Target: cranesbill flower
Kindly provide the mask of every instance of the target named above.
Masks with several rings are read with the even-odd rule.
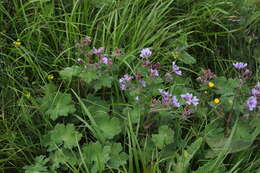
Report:
[[[101,47],[97,49],[95,48],[92,49],[92,53],[95,54],[102,54],[104,50],[104,49],[105,48]]]
[[[239,62],[235,62],[237,63],[233,63],[233,66],[238,69],[243,69],[247,67],[247,63]]]
[[[197,105],[199,104],[199,100],[195,95],[194,97],[192,93],[187,93],[185,94],[181,94],[181,97],[185,100],[188,105],[192,104],[196,106]]]
[[[107,57],[103,57],[101,60],[101,63],[106,64],[110,63],[109,62],[109,59]]]
[[[260,97],[260,83],[259,81],[251,91],[251,94],[256,97]]]
[[[172,68],[173,72],[174,72],[178,75],[182,75],[182,71],[180,69],[175,63],[176,62],[172,62]]]
[[[85,44],[90,44],[92,41],[90,37],[86,36],[86,37],[81,38],[81,42]]]
[[[171,100],[171,104],[175,107],[180,107],[180,104],[177,99],[176,96],[173,96]]]
[[[156,77],[160,75],[159,74],[158,70],[154,69],[150,69],[150,73],[152,77]]]
[[[122,90],[126,90],[127,88],[127,83],[131,81],[133,77],[126,74],[127,75],[125,75],[121,78],[119,80],[120,89]]]
[[[159,89],[159,91],[162,96],[162,104],[168,104],[170,101],[172,95],[168,92],[161,89]]]
[[[252,97],[249,97],[246,103],[249,110],[252,111],[256,108],[257,104],[257,98],[254,96],[250,96]]]
[[[251,90],[251,94],[256,97],[259,95],[260,97],[260,90],[258,90],[254,88]]]
[[[141,52],[140,57],[145,58],[147,58],[151,56],[152,55],[152,51],[148,48],[145,48],[141,50]]]
[[[255,86],[254,88],[260,91],[260,82],[258,82]]]

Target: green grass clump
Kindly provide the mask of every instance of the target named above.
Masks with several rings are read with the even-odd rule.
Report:
[[[198,173],[211,172],[258,172],[260,163],[259,156],[259,92],[258,84],[260,75],[259,41],[260,13],[258,1],[234,0],[203,0],[199,1],[189,0],[104,0],[100,1],[90,0],[1,0],[0,5],[0,79],[0,172],[8,172],[90,172],[128,172],[132,173],[169,172],[183,173],[190,172]],[[233,66],[235,62],[247,63],[246,68],[238,69]],[[182,94],[193,94],[191,102]],[[144,59],[139,55],[144,53],[144,48],[148,48]]]

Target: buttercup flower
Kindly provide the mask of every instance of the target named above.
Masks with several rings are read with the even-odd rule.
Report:
[[[217,104],[220,103],[220,99],[218,98],[216,98],[212,101]]]
[[[178,75],[182,75],[182,72],[179,68],[175,63],[176,62],[172,62],[172,68],[173,72],[174,72]]]
[[[215,86],[216,85],[212,82],[208,82],[208,86],[211,88]]]
[[[195,95],[194,97],[192,93],[187,93],[185,94],[181,94],[181,97],[185,100],[188,105],[192,104],[196,106],[197,105],[199,104],[199,100]]]
[[[20,46],[21,44],[20,39],[17,39],[17,41],[14,41],[13,44],[15,46]]]
[[[247,67],[247,63],[239,62],[235,62],[237,63],[233,63],[233,66],[238,69],[243,69]]]
[[[249,97],[246,103],[249,110],[252,111],[256,108],[257,104],[257,98],[253,96],[252,96],[250,97]]]
[[[46,77],[51,80],[55,77],[51,74],[50,74]]]
[[[141,52],[140,57],[145,58],[147,58],[151,56],[152,55],[152,51],[148,48],[145,48],[141,50]]]

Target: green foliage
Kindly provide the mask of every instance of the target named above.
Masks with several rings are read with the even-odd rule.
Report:
[[[101,171],[103,171],[105,169],[105,165],[107,164],[112,168],[118,168],[126,163],[127,157],[127,156],[122,150],[121,144],[117,143],[113,143],[110,145],[106,145],[104,146],[98,142],[94,143],[91,142],[83,147],[83,152],[86,163],[91,166],[91,172],[95,173]]]
[[[77,145],[80,140],[82,136],[82,134],[81,134],[75,130],[75,126],[72,124],[67,124],[66,126],[63,124],[57,124],[53,130],[49,131],[49,132],[45,137],[44,142],[44,146],[48,147],[48,151],[51,151],[56,150],[61,146],[66,149],[71,149]]]
[[[46,157],[42,155],[41,156],[37,156],[34,160],[35,163],[33,165],[29,166],[24,166],[24,169],[26,169],[26,173],[44,172],[47,172],[47,168],[46,164],[49,160],[48,158],[44,158]]]
[[[97,123],[98,128],[101,132],[101,134],[104,138],[108,139],[112,139],[115,135],[120,134],[121,130],[121,124],[119,119],[115,117],[111,118],[104,112],[96,112],[96,115],[95,113],[94,118]]]
[[[70,95],[65,93],[57,92],[56,93],[56,88],[54,85],[50,84],[45,86],[45,95],[44,97],[40,99],[41,107],[42,111],[43,111],[48,115],[49,115],[52,120],[56,120],[58,117],[63,116],[69,116],[67,115],[76,111],[75,107],[72,103],[72,100]]]
[[[154,134],[152,135],[152,139],[156,146],[161,149],[167,145],[173,142],[173,140],[174,132],[167,126],[160,126],[159,128],[159,132],[158,134]]]
[[[73,173],[86,172],[127,172],[131,173],[188,172],[204,173],[241,172],[259,172],[258,144],[259,138],[259,105],[252,111],[248,110],[247,100],[251,95],[251,89],[260,78],[259,67],[259,3],[254,0],[203,0],[199,1],[189,0],[166,0],[162,1],[134,0],[117,1],[113,0],[87,1],[74,0],[54,1],[47,0],[13,1],[4,0],[0,1],[0,21],[3,23],[0,28],[0,145],[0,172],[18,172],[23,167],[27,173],[46,172],[69,172]],[[158,89],[162,89],[177,97],[181,107],[173,107],[171,103],[162,103],[163,98]],[[234,69],[231,64],[238,61],[249,63],[247,67],[253,74],[250,78],[243,77],[243,70]],[[201,70],[210,68],[217,76],[202,82],[196,80]],[[190,92],[199,99],[199,105],[188,104],[180,95]],[[125,73],[132,77],[125,90],[120,89],[120,79]],[[147,58],[140,58],[140,49],[149,47],[153,54]],[[175,61],[183,72],[181,77],[172,71],[171,62]],[[150,69],[158,70],[159,76],[155,77],[151,75]],[[104,47],[103,53],[94,53],[94,48]],[[216,85],[210,88],[207,84],[210,80]],[[150,65],[144,67],[144,59],[149,61]],[[109,59],[109,63],[103,61],[104,56]],[[139,80],[136,71],[142,73]],[[147,85],[140,85],[142,79]],[[218,103],[214,102],[215,97],[219,99]],[[87,40],[88,35],[91,41]],[[160,66],[156,67],[157,62]]]

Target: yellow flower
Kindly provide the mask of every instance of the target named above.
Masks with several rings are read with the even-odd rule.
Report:
[[[209,91],[204,91],[205,94],[209,93],[207,92]]]
[[[216,98],[212,101],[217,104],[220,103],[220,99],[218,98]]]
[[[51,73],[49,76],[48,74],[48,79],[52,80],[54,77]]]
[[[20,40],[18,38],[16,42],[15,40],[13,43],[14,46],[20,46],[21,44]]]
[[[211,88],[215,86],[216,85],[212,82],[208,82],[208,86]]]

